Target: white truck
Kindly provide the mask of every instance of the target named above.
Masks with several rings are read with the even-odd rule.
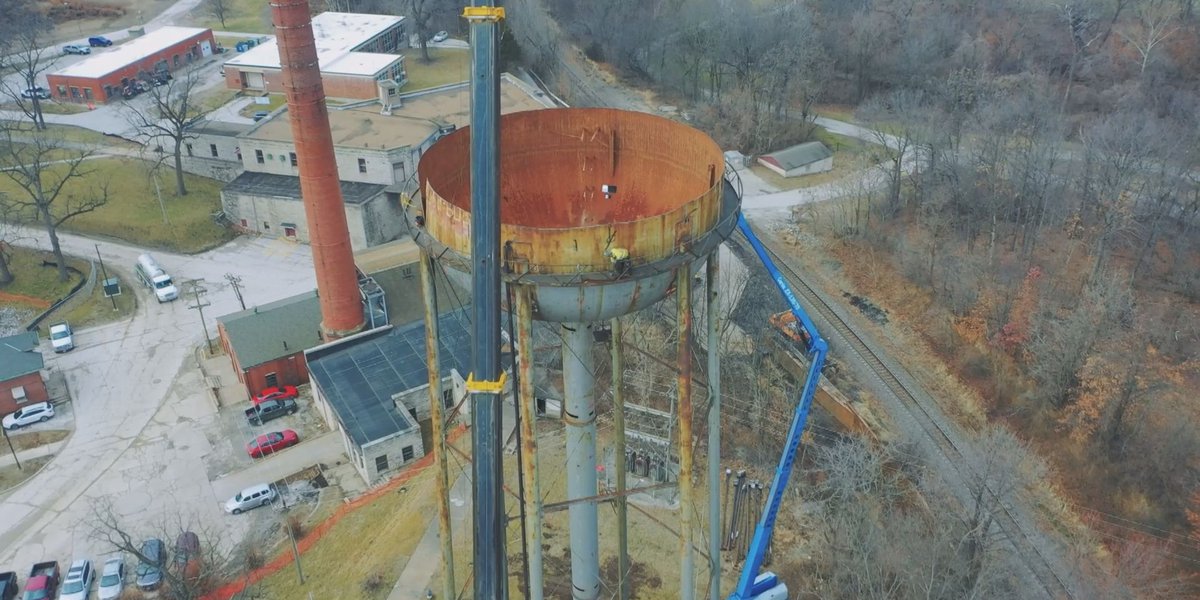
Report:
[[[52,346],[56,353],[68,352],[74,348],[73,336],[73,332],[69,324],[65,321],[52,324],[49,328],[49,335]]]
[[[142,254],[138,258],[135,268],[136,275],[141,282],[153,291],[159,303],[175,300],[178,296],[178,291],[171,278],[150,254]]]

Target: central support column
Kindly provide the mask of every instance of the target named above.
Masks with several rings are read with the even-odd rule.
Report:
[[[593,349],[594,341],[592,325],[583,323],[562,324],[563,354],[563,371],[565,394],[563,418],[566,424],[567,484],[567,500],[597,495],[596,448],[596,412]],[[597,507],[594,501],[570,505],[569,509],[570,541],[572,576],[572,597],[576,600],[595,600],[599,595],[599,561]]]

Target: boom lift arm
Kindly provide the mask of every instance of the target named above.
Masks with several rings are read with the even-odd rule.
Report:
[[[769,499],[755,530],[742,571],[730,600],[783,600],[787,598],[787,587],[770,571],[759,574],[765,553],[771,539],[777,516],[792,470],[794,462],[828,350],[827,342],[822,338],[806,312],[800,305],[790,286],[751,229],[743,214],[738,214],[738,228],[750,243],[801,326],[807,334],[806,353],[811,364],[786,439],[785,446],[771,484]]]

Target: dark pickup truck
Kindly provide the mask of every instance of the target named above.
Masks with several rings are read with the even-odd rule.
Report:
[[[56,561],[49,561],[35,564],[31,569],[29,578],[26,584],[23,600],[47,600],[55,597],[59,581],[59,567]]]
[[[14,600],[17,595],[17,574],[14,572],[4,572],[0,574],[0,600]]]
[[[294,399],[284,399],[282,400],[272,400],[263,402],[244,411],[247,421],[252,425],[260,425],[288,414],[293,414],[298,411],[298,406]]]

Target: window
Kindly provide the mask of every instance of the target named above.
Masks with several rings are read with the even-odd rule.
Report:
[[[257,148],[255,151],[256,162],[259,164],[263,164],[265,163],[263,150]]]
[[[70,87],[70,91],[72,99],[73,98],[79,98],[80,94],[79,88],[75,87]]]
[[[367,173],[367,167],[366,160],[360,157],[357,161],[358,165],[358,169],[359,173]]]
[[[27,398],[25,390],[23,386],[17,386],[10,389],[14,401],[19,403],[24,402]]]
[[[218,149],[216,144],[210,144],[210,153],[212,157],[218,157]]]
[[[443,404],[445,408],[451,408],[453,404],[453,389],[446,389],[442,391],[443,400]]]
[[[185,146],[187,155],[190,157],[194,156],[193,151],[193,145],[189,143],[188,142]]]
[[[84,88],[83,90],[85,98],[88,100],[92,100],[93,98],[93,93],[91,88]]]
[[[284,235],[287,237],[294,238],[298,235],[295,226],[290,226],[284,225]]]
[[[414,457],[414,450],[413,446],[407,446],[402,449],[402,459],[406,462],[412,460]]]
[[[248,226],[247,220],[245,219],[241,219],[240,222],[242,228],[247,228]]]
[[[297,156],[295,152],[290,152],[289,154],[290,164],[292,167],[296,167],[298,165]]]
[[[375,466],[377,472],[383,472],[389,469],[388,460],[387,455],[383,455],[375,458]]]
[[[58,85],[57,90],[58,96],[62,97],[66,97],[67,93],[67,91],[66,87],[62,85]]]
[[[274,387],[278,386],[278,378],[276,372],[270,372],[265,375],[265,387]]]

